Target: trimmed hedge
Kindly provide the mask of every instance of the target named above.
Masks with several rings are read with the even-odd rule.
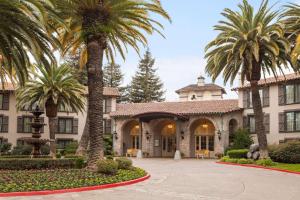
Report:
[[[118,164],[117,162],[113,160],[108,160],[108,159],[106,160],[101,160],[97,162],[97,172],[109,175],[115,175],[118,171]]]
[[[287,163],[300,163],[300,142],[288,142],[290,143],[286,143],[277,145],[273,145],[269,147],[269,154],[270,158],[276,162]]]
[[[231,158],[239,158],[237,159],[242,158],[247,158],[248,149],[237,149],[233,150],[229,150],[227,153],[227,155]]]
[[[127,170],[131,168],[132,166],[132,160],[131,160],[127,158],[117,158],[116,161],[118,164],[118,168],[121,169],[127,169]]]
[[[39,158],[30,159],[26,158],[5,158],[1,159],[0,157],[0,169],[3,170],[24,170],[39,169],[37,170],[46,169],[66,169],[77,168],[79,169],[85,167],[85,163],[84,159],[80,158],[72,159],[59,159]]]

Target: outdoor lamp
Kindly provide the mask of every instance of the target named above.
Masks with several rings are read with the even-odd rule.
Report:
[[[220,130],[218,130],[217,135],[218,135],[218,139],[221,140],[221,134],[222,134]]]
[[[118,136],[116,130],[113,134],[116,140],[118,140]]]
[[[181,139],[184,140],[184,131],[179,132],[181,133]]]
[[[151,136],[149,132],[147,130],[146,135],[146,139],[149,140]]]

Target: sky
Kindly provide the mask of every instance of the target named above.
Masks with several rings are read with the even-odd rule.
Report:
[[[161,0],[163,6],[172,18],[172,23],[168,23],[168,21],[160,18],[160,20],[165,26],[164,34],[166,38],[165,39],[157,34],[151,36],[147,36],[151,53],[156,60],[155,65],[158,74],[164,84],[165,93],[167,101],[177,101],[177,96],[175,90],[197,82],[198,75],[204,75],[206,78],[206,83],[210,83],[211,79],[204,73],[206,63],[204,57],[204,49],[207,43],[214,39],[218,32],[214,31],[213,27],[218,21],[224,19],[220,14],[224,8],[229,8],[237,10],[237,4],[243,0]],[[117,62],[122,66],[122,70],[124,74],[124,84],[129,83],[137,68],[140,58],[133,50],[129,50],[125,61],[117,57]],[[222,77],[219,77],[215,83],[226,88],[227,94],[224,98],[237,98],[237,94],[229,89],[239,84],[237,80],[232,87],[230,84],[224,85]],[[298,2],[294,0],[269,0],[271,6],[276,3],[275,9],[282,9],[282,6],[288,2]],[[258,8],[261,2],[260,0],[249,0],[249,3]],[[146,50],[142,48],[141,55]]]

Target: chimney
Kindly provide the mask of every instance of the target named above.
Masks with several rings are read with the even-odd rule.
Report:
[[[198,78],[198,82],[197,85],[200,86],[204,86],[205,84],[205,79],[201,74]]]

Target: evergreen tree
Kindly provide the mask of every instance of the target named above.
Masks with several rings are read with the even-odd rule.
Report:
[[[149,50],[147,50],[145,54],[143,59],[141,59],[139,65],[138,70],[132,80],[130,90],[130,101],[135,103],[148,102],[152,102],[156,101],[160,102],[165,100],[163,96],[164,95],[163,84],[160,79],[156,73],[157,69],[154,68],[155,59],[152,56]]]

